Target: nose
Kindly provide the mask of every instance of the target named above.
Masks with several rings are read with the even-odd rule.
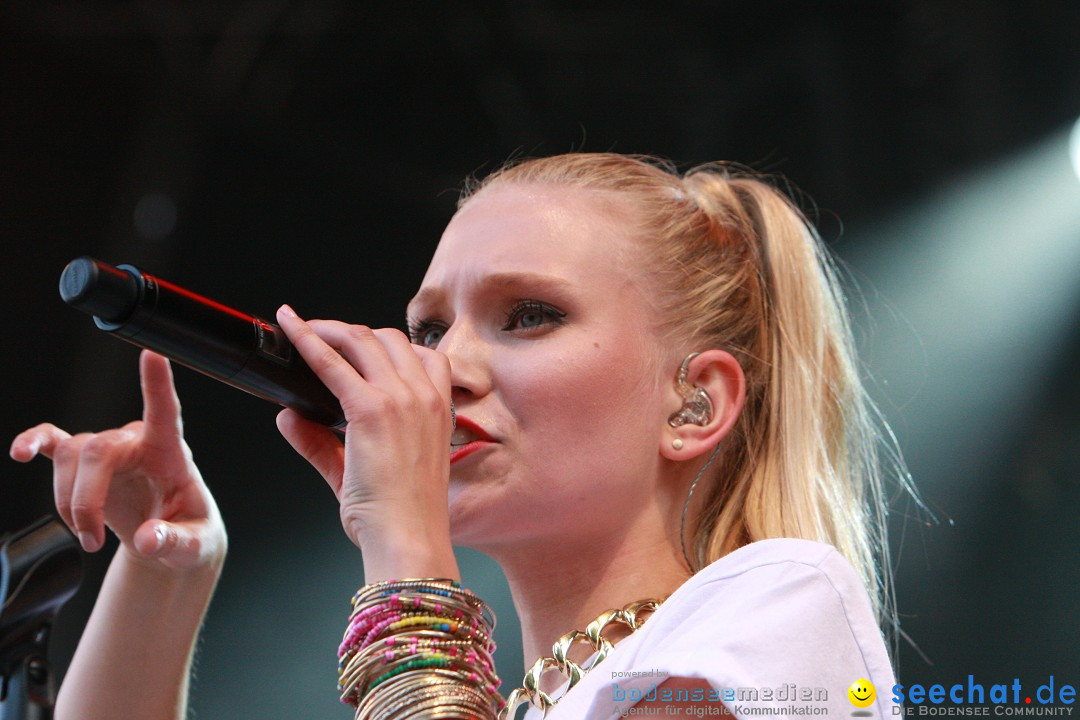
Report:
[[[481,397],[491,391],[490,345],[485,342],[481,334],[467,322],[457,320],[445,333],[436,348],[449,358],[451,369],[451,385],[452,399],[458,401],[470,397]]]

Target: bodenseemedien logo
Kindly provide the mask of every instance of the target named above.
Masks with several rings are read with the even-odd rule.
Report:
[[[828,692],[827,688],[802,686],[792,683],[763,687],[724,687],[696,688],[691,690],[662,687],[654,683],[643,686],[637,684],[624,686],[617,683],[612,686],[612,701],[624,704],[625,710],[619,710],[624,717],[629,715],[674,714],[678,712],[696,717],[714,716],[733,716],[743,718],[751,716],[828,716]],[[716,703],[710,708],[695,708],[687,703]],[[646,673],[633,673],[638,676]]]
[[[973,675],[968,675],[966,683],[924,685],[920,684],[894,685],[892,691],[892,715],[919,716],[1072,716],[1076,695],[1075,685],[1063,683],[1050,676],[1049,681],[1038,686],[1034,692],[1028,691],[1017,677],[1011,683],[990,685],[989,688],[976,681]]]

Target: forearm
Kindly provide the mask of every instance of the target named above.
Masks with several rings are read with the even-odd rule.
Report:
[[[177,570],[135,558],[122,546],[113,559],[91,616],[59,693],[55,717],[59,720],[176,720],[185,717],[189,671],[196,638],[223,564],[223,557],[189,570]]]

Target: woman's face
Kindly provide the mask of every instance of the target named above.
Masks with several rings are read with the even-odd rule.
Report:
[[[637,512],[658,477],[660,432],[667,414],[661,405],[663,384],[674,382],[674,368],[659,360],[671,354],[660,348],[655,313],[647,302],[647,260],[631,233],[635,226],[630,207],[621,200],[578,188],[507,183],[488,187],[470,200],[450,221],[408,314],[413,341],[433,347],[449,356],[458,426],[451,447],[450,511],[454,542],[482,548],[557,532],[581,534],[610,532],[606,518]]]

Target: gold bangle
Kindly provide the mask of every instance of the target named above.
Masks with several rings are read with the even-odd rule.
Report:
[[[343,701],[356,707],[356,719],[402,720],[406,718],[493,718],[504,703],[496,691],[500,682],[494,671],[492,631],[496,620],[494,612],[480,598],[453,580],[442,578],[412,578],[396,581],[384,581],[364,586],[353,596],[349,622],[339,650],[339,689]]]

